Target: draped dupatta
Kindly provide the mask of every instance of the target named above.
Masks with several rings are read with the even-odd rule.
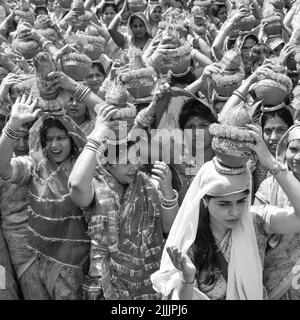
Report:
[[[175,268],[171,261],[166,250],[167,247],[176,246],[185,255],[194,242],[196,237],[199,215],[200,200],[206,195],[217,196],[224,196],[248,190],[250,190],[251,178],[249,170],[243,174],[231,175],[227,175],[217,172],[215,167],[214,160],[204,163],[194,179],[185,197],[171,229],[163,252],[160,270],[153,274],[151,278],[155,290],[167,297],[174,289],[176,292],[177,282],[180,281],[180,271]],[[228,264],[228,276],[226,300],[263,299],[262,268],[251,214],[247,211],[243,215],[238,224],[232,231],[232,244],[230,256],[230,260]],[[196,288],[194,290],[194,299],[206,299],[208,298]]]
[[[28,223],[30,232],[29,245],[34,251],[60,263],[80,267],[84,265],[88,258],[89,254],[90,242],[86,234],[87,226],[80,208],[75,206],[70,197],[68,186],[68,179],[77,156],[82,149],[85,143],[85,137],[80,129],[71,118],[63,114],[55,116],[65,128],[68,134],[76,146],[78,152],[59,165],[48,158],[42,148],[40,133],[43,123],[49,115],[45,114],[31,128],[29,140],[30,155],[33,160],[32,182],[29,194],[30,198],[29,215]]]

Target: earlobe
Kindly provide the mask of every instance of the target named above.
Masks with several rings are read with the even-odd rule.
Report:
[[[208,201],[205,199],[203,199],[203,203],[205,208],[209,207],[208,206]]]

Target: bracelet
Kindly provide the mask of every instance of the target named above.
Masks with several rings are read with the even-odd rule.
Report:
[[[148,114],[147,115],[146,109],[143,109],[137,116],[136,121],[144,127],[146,128],[150,126],[150,125],[155,119],[155,117],[153,117]]]
[[[42,48],[45,52],[46,50],[46,46],[48,45],[52,45],[52,42],[49,40],[45,41],[42,45]]]
[[[194,277],[194,280],[193,280],[189,282],[185,280],[182,276],[180,276],[180,280],[186,284],[193,285],[195,281],[195,279]]]
[[[92,90],[88,87],[82,84],[79,84],[76,89],[74,93],[74,97],[75,97],[77,101],[82,102],[85,98],[91,91]]]
[[[172,199],[167,199],[163,197],[162,192],[159,193],[159,196],[162,202],[161,205],[166,208],[168,208],[175,207],[178,203],[178,193],[174,188],[173,191],[175,193],[175,197]]]
[[[6,124],[2,131],[5,137],[6,136],[8,138],[13,139],[11,140],[18,141],[21,137],[25,136],[24,135],[21,130],[16,130],[8,126],[10,125]]]
[[[276,167],[272,169],[269,170],[271,175],[275,176],[282,171],[283,171],[286,169],[283,167],[278,163]]]
[[[16,72],[22,71],[20,67],[18,65],[10,72],[14,73],[18,73]]]
[[[238,97],[243,101],[245,102],[246,100],[246,96],[244,94],[237,90],[234,90],[232,94],[237,96]]]
[[[102,141],[102,143],[100,143],[97,141],[91,138],[89,138],[88,137],[87,142],[84,148],[94,152],[102,154],[105,150],[106,149],[106,145],[105,144],[106,140]]]
[[[170,206],[166,206],[163,204],[161,204],[161,207],[166,210],[171,210],[178,206],[178,201],[176,201],[176,203],[174,205]]]

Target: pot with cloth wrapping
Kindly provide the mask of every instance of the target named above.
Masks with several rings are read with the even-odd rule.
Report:
[[[209,130],[213,136],[212,143],[212,147],[218,160],[223,166],[231,168],[241,168],[246,165],[247,161],[254,155],[251,149],[247,147],[246,143],[250,142],[254,142],[254,140],[246,126],[246,124],[251,124],[251,118],[247,110],[244,102],[241,103],[225,113],[222,111],[219,117],[219,123],[214,123],[210,125]]]
[[[27,22],[23,22],[19,23],[17,29],[17,35],[16,39],[12,41],[12,47],[23,55],[25,59],[32,59],[37,53],[41,51],[41,48],[38,42],[35,40],[27,38],[24,34],[29,30],[31,30],[32,26]]]
[[[128,52],[129,60],[129,64],[124,67],[120,75],[120,79],[129,93],[136,99],[138,99],[150,97],[156,84],[156,74],[154,68],[146,65],[143,59],[141,50],[137,49],[133,47]]]

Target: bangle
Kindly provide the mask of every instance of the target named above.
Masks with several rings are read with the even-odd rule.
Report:
[[[195,281],[195,278],[191,281],[190,282],[185,280],[182,276],[181,274],[180,279],[180,280],[186,284],[193,285]]]
[[[75,97],[77,101],[82,102],[85,98],[91,91],[92,90],[88,87],[82,84],[79,84],[76,89],[74,93],[74,97]]]
[[[15,73],[16,73],[21,71],[21,69],[18,65],[10,72]]]
[[[286,169],[283,167],[278,163],[276,167],[272,169],[269,170],[271,175],[275,176],[282,171],[283,171]]]
[[[232,94],[237,96],[238,97],[243,101],[245,102],[246,100],[246,96],[244,94],[237,90],[235,90]]]
[[[177,203],[173,203],[175,204],[171,206],[167,206],[163,204],[161,204],[162,208],[166,210],[171,210],[178,206],[178,201],[175,202]]]
[[[159,196],[162,202],[161,205],[165,208],[169,208],[167,209],[174,208],[178,203],[178,193],[174,188],[173,191],[175,193],[175,197],[172,199],[168,199],[164,198],[161,191],[159,192]]]
[[[5,137],[6,136],[8,138],[13,139],[11,140],[18,141],[21,137],[25,136],[24,135],[21,130],[17,130],[10,127],[8,126],[10,125],[6,124],[2,131]]]

